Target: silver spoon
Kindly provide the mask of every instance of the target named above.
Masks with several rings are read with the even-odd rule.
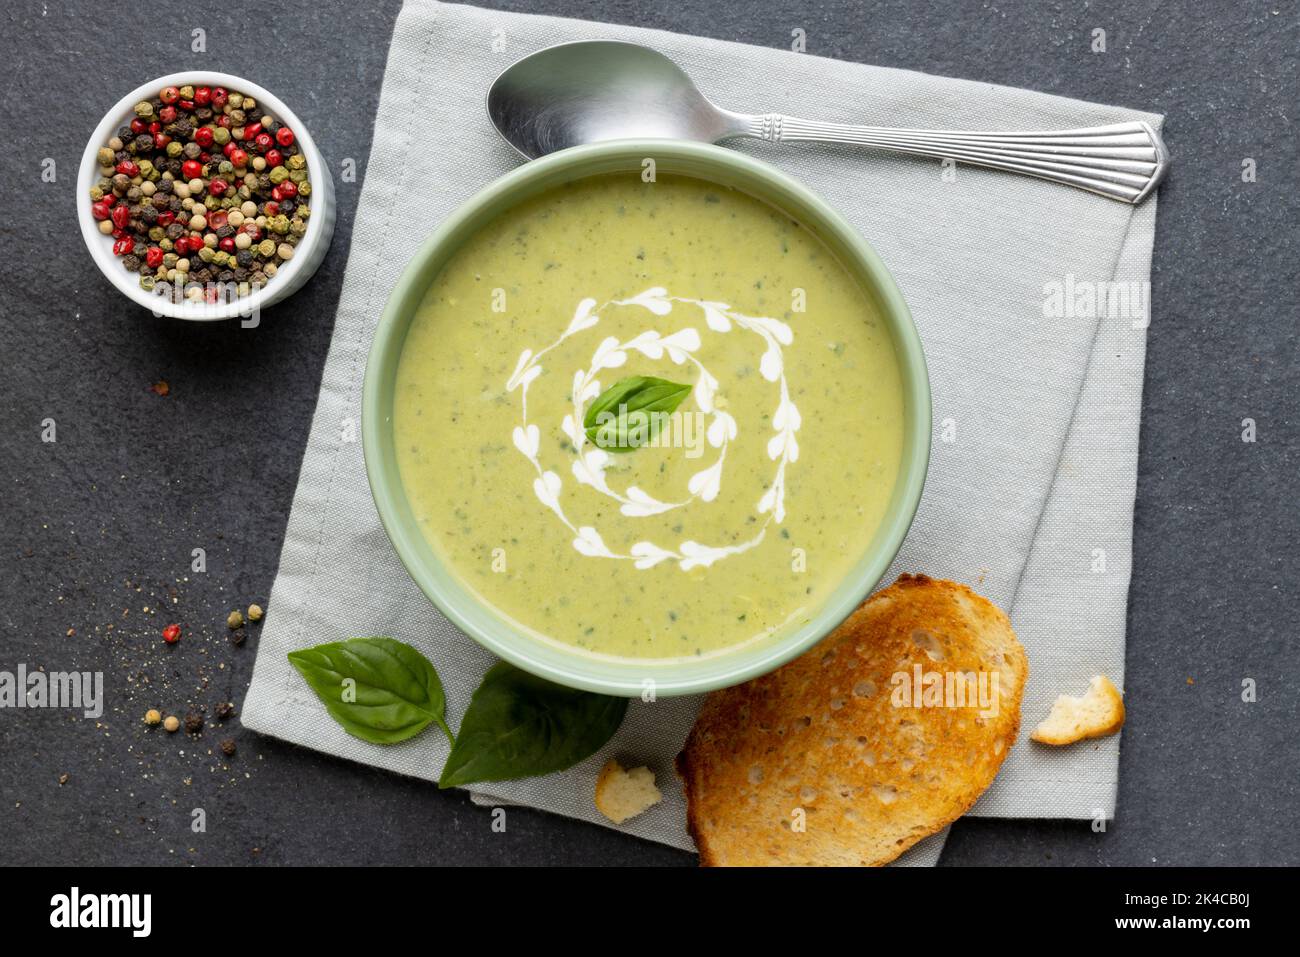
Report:
[[[509,66],[493,83],[486,98],[489,117],[505,140],[528,159],[579,144],[623,138],[671,138],[716,142],[740,136],[779,142],[825,142],[855,144],[1004,170],[1081,188],[1134,205],[1151,193],[1166,173],[1170,160],[1160,136],[1145,122],[1130,122],[1076,130],[1037,132],[942,131],[858,126],[805,120],[779,114],[746,115],[727,111],[712,104],[672,60],[650,48],[621,41],[578,41],[545,48]]]

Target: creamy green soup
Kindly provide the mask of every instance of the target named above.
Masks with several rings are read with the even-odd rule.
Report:
[[[680,176],[644,183],[638,172],[584,179],[516,207],[485,226],[455,255],[429,289],[404,343],[398,371],[393,423],[401,480],[415,516],[434,553],[484,602],[538,637],[609,656],[661,659],[706,655],[764,637],[807,618],[863,554],[881,521],[899,470],[903,431],[901,379],[887,328],[850,275],[816,237],[776,209],[738,191]],[[585,430],[586,412],[636,376],[674,383],[685,398],[628,452]]]

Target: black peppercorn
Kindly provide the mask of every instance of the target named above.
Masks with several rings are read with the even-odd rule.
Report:
[[[198,734],[202,732],[204,725],[204,721],[202,715],[194,710],[185,715],[184,724],[186,732],[192,734]]]
[[[234,715],[235,709],[232,703],[228,702],[221,702],[216,709],[216,716],[219,721],[225,721]]]

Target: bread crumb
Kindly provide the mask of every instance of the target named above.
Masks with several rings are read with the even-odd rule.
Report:
[[[1050,745],[1067,745],[1084,739],[1104,737],[1118,732],[1125,721],[1125,710],[1121,693],[1107,677],[1099,675],[1092,678],[1088,691],[1081,697],[1062,695],[1056,699],[1047,718],[1037,726],[1031,735],[1031,740]]]
[[[616,760],[609,760],[601,770],[596,783],[594,797],[595,805],[600,812],[616,825],[642,813],[662,800],[662,795],[656,786],[654,774],[644,766],[625,771]]]

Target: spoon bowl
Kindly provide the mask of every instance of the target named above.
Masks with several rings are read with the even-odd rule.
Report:
[[[503,139],[529,160],[576,145],[626,138],[681,139],[711,142],[744,133],[750,118],[716,108],[697,88],[688,75],[669,58],[652,49],[623,41],[575,41],[543,49],[509,66],[492,84],[487,95],[488,114]]]

